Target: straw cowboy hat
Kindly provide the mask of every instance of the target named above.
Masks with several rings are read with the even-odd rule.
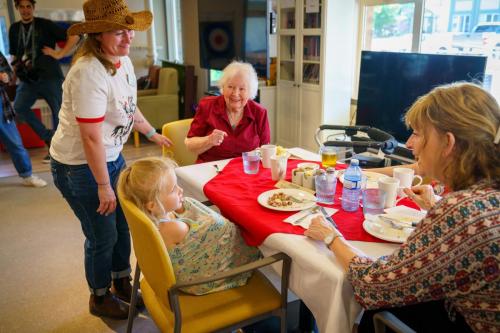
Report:
[[[72,25],[68,30],[68,35],[80,35],[86,33],[97,33],[123,29],[132,30],[137,30],[141,31],[146,30],[150,27],[153,16],[150,11],[130,12],[124,0],[87,0],[83,5],[83,9],[85,18],[84,22]]]

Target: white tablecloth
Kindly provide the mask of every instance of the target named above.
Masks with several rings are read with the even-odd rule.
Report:
[[[297,296],[301,298],[314,315],[320,332],[325,333],[350,332],[354,321],[362,309],[355,300],[350,283],[345,278],[344,273],[336,261],[332,252],[327,249],[323,243],[311,240],[304,236],[289,234],[277,233],[269,236],[259,248],[266,256],[279,252],[284,252],[292,258],[292,264],[290,276],[290,288]],[[176,168],[179,185],[184,189],[184,194],[202,201],[208,200],[203,193],[203,186],[211,179],[216,176],[216,164],[221,171],[230,160],[212,162]],[[369,255],[376,257],[393,252],[398,246],[394,244],[382,243],[350,242],[355,246]],[[295,147],[291,153],[310,160],[319,160],[317,155]]]

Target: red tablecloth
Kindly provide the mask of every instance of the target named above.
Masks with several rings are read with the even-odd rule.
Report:
[[[276,182],[271,179],[271,169],[265,169],[261,166],[258,174],[250,175],[243,173],[242,158],[235,158],[229,162],[221,172],[204,186],[204,195],[218,207],[223,215],[241,227],[243,237],[249,246],[259,246],[271,233],[289,233],[302,235],[304,231],[303,227],[296,226],[283,222],[284,219],[297,212],[284,212],[271,210],[260,205],[257,201],[257,197],[263,192],[273,189]],[[363,217],[362,209],[352,213],[341,210],[339,198],[342,192],[342,184],[338,180],[334,205],[325,205],[339,210],[333,217],[340,231],[347,240],[354,240],[372,242],[386,242],[368,234],[362,227]],[[307,161],[301,160],[288,160],[286,180],[291,181],[291,172],[298,164]],[[414,208],[418,208],[415,204],[407,199],[402,199],[399,203]],[[343,169],[346,165],[337,165],[337,169]]]

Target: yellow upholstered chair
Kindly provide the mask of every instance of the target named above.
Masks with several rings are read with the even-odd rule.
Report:
[[[163,124],[179,119],[178,74],[174,68],[160,68],[158,76],[158,87],[155,89],[138,90],[137,105],[145,117],[154,128],[158,129],[162,128]],[[137,148],[139,145],[139,133],[134,130],[134,143]]]
[[[180,166],[195,164],[197,155],[188,150],[184,142],[188,132],[193,119],[189,118],[190,119],[185,119],[171,122],[163,125],[162,132],[163,135],[171,139],[174,145],[170,147],[163,147],[163,156],[167,156],[174,159]]]
[[[138,263],[136,270],[132,295],[127,332],[131,332],[133,322],[138,284],[141,270],[143,274],[140,285],[146,307],[157,326],[164,332],[187,333],[220,332],[230,332],[238,328],[261,320],[270,316],[280,316],[281,332],[286,332],[286,320],[288,277],[290,268],[290,258],[284,254],[280,253],[214,276],[187,283],[177,283],[169,256],[158,229],[146,215],[130,201],[125,198],[119,189],[118,196],[129,226]],[[179,290],[184,287],[222,279],[249,271],[255,271],[245,286],[199,296],[186,294]],[[282,268],[281,295],[257,269],[276,262],[283,260]]]

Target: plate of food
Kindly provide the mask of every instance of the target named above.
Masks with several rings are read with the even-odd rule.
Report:
[[[392,242],[401,243],[405,242],[409,235],[413,232],[414,228],[411,224],[407,225],[404,223],[396,223],[392,221],[381,218],[377,215],[366,215],[364,220],[363,225],[364,230],[373,236],[378,238],[384,240]]]
[[[366,171],[362,171],[363,176],[366,176],[367,180],[366,188],[378,188],[378,179],[385,176],[385,175],[380,173],[374,172]],[[344,176],[345,170],[339,170],[338,173],[338,178],[343,185],[344,181]]]
[[[257,200],[260,205],[269,209],[280,211],[297,211],[305,209],[312,207],[316,204],[316,199],[314,195],[305,191],[297,189],[274,189],[262,193],[258,196]]]

